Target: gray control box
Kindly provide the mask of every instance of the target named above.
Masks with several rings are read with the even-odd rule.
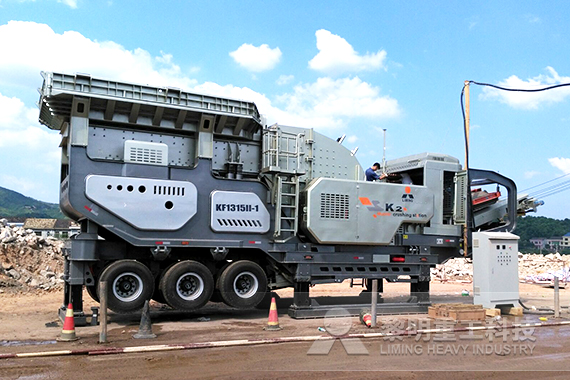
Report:
[[[518,254],[518,236],[507,232],[476,232],[472,234],[473,244],[473,282],[474,304],[480,304],[487,308],[494,308],[498,306],[517,306],[519,302]]]

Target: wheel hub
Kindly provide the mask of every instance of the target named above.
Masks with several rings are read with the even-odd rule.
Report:
[[[250,272],[242,272],[235,278],[234,283],[234,290],[237,295],[242,298],[249,298],[253,296],[257,292],[258,286],[258,282],[257,277]]]
[[[131,272],[127,272],[117,276],[113,283],[113,290],[114,296],[124,302],[132,301],[139,297],[143,290],[142,278],[135,273]]]
[[[204,283],[201,277],[195,273],[191,272],[192,273],[185,273],[184,275],[180,276],[177,282],[176,289],[177,292],[180,297],[186,300],[193,300],[199,297],[202,293],[204,289]]]

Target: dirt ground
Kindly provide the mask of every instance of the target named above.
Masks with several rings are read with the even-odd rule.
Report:
[[[137,379],[161,377],[171,379],[208,378],[302,378],[311,377],[336,379],[373,378],[415,379],[420,378],[491,378],[512,379],[530,375],[521,371],[540,371],[535,377],[556,379],[570,376],[570,342],[570,325],[532,328],[531,338],[521,341],[512,341],[514,331],[508,331],[509,339],[492,338],[488,331],[478,331],[466,340],[458,333],[447,335],[447,341],[441,342],[432,337],[393,339],[361,339],[367,355],[352,355],[341,340],[334,343],[328,355],[307,355],[314,342],[286,343],[242,347],[210,348],[179,351],[95,356],[64,356],[49,358],[0,359],[0,379],[59,379],[75,377],[84,379],[119,378]],[[61,305],[62,292],[37,292],[22,294],[0,294],[0,354],[110,347],[125,347],[167,344],[179,344],[246,339],[328,335],[318,330],[326,322],[322,319],[293,320],[286,314],[292,291],[279,291],[279,323],[283,330],[275,332],[264,331],[267,321],[268,310],[234,310],[223,305],[211,303],[196,313],[183,313],[171,310],[158,303],[151,303],[152,328],[158,338],[150,340],[135,340],[132,336],[138,329],[140,315],[119,315],[111,313],[108,328],[108,344],[98,344],[99,326],[76,327],[76,332],[80,339],[74,342],[56,342],[62,327],[56,312]],[[338,322],[350,325],[350,333],[382,332],[384,327],[400,323],[410,324],[435,323],[423,314],[401,316],[380,316],[378,329],[371,330],[360,324],[358,317],[340,318]],[[463,290],[471,290],[472,284],[431,282],[431,302],[472,302],[472,298],[461,296]],[[521,299],[529,306],[553,307],[553,290],[530,284],[520,284]],[[316,286],[311,291],[311,296],[353,296],[360,293],[361,287],[350,288],[348,283]],[[409,284],[385,284],[384,298],[403,301],[407,298]],[[570,289],[561,289],[561,306],[570,306]],[[98,305],[85,294],[84,311],[90,313],[90,307]],[[539,322],[538,315],[524,315],[523,322]],[[570,317],[565,309],[559,321],[567,321]],[[467,374],[459,374],[454,371],[477,371]],[[514,317],[505,317],[509,323],[515,322]],[[495,323],[490,318],[486,324]]]

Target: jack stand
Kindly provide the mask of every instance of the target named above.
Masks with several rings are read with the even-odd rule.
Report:
[[[99,307],[91,307],[92,313],[91,321],[90,325],[92,326],[96,326],[98,325],[99,311]]]

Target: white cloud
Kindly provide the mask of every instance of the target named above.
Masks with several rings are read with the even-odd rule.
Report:
[[[262,44],[261,46],[257,47],[250,44],[244,43],[236,50],[229,53],[236,63],[248,70],[254,72],[261,72],[273,69],[280,61],[282,54],[281,50],[277,47],[272,49],[266,44]]]
[[[193,90],[219,96],[223,96],[255,102],[259,110],[267,119],[268,125],[277,122],[281,124],[301,127],[314,128],[321,130],[339,130],[347,125],[347,120],[353,118],[393,118],[399,116],[401,110],[396,99],[380,95],[380,89],[356,77],[343,79],[319,78],[315,83],[302,84],[295,86],[292,93],[287,93],[277,97],[276,105],[266,96],[245,87],[238,87],[231,85],[222,86],[216,83],[208,82],[195,86]]]
[[[528,13],[525,17],[528,22],[532,24],[535,23],[540,23],[542,22],[541,18],[535,15],[529,14]]]
[[[401,113],[397,100],[387,96],[381,96],[379,88],[373,86],[357,77],[352,78],[332,79],[324,76],[313,83],[295,86],[294,93],[286,95],[280,98],[286,103],[286,109],[291,112],[301,114],[310,114],[314,113],[336,117],[396,117]]]
[[[76,9],[77,7],[77,0],[57,0],[57,3],[61,3],[68,6],[73,9]],[[20,3],[31,2],[33,3],[37,1],[35,0],[17,0]],[[2,1],[0,0],[0,8],[1,6]]]
[[[551,165],[557,168],[563,172],[565,174],[569,174],[570,172],[570,158],[566,158],[556,157],[554,158],[550,158],[549,161]]]
[[[48,150],[43,149],[46,145],[54,148],[51,150],[52,156],[54,151],[58,151],[59,138],[58,134],[54,132],[50,132],[46,129],[38,126],[38,111],[35,107],[33,108],[26,107],[20,99],[3,96],[0,92],[0,148],[15,148],[20,147],[26,149],[41,149],[44,155]]]
[[[60,152],[59,147],[60,137],[58,133],[39,126],[38,121],[38,111],[36,107],[28,107],[18,98],[5,96],[0,93],[0,162],[3,163],[0,178],[0,186],[15,190],[38,198],[54,202],[57,198],[57,183],[58,177],[57,173],[60,159]],[[46,177],[53,181],[53,186],[46,186]]]
[[[294,79],[294,75],[280,75],[276,82],[277,85],[284,85],[288,84]]]
[[[524,172],[524,178],[527,179],[531,179],[535,177],[536,176],[541,174],[541,172],[537,171],[528,171]]]
[[[15,97],[11,97],[3,96],[0,92],[0,129],[9,129],[13,130],[22,128],[30,123],[37,121],[37,111],[33,109],[27,108],[21,100]],[[0,144],[2,144],[1,140]]]
[[[0,182],[2,186],[21,193],[28,194],[29,192],[38,188],[38,183],[32,180],[28,180],[9,175],[0,175]]]
[[[98,77],[164,86],[172,86],[188,88],[196,84],[195,80],[189,78],[177,64],[173,63],[171,55],[164,53],[154,58],[150,53],[140,48],[129,50],[114,42],[108,41],[98,42],[87,38],[75,31],[68,31],[61,34],[54,32],[48,25],[31,22],[11,21],[0,26],[0,51],[11,53],[0,55],[0,85],[24,86],[34,88],[38,87],[40,71],[54,71],[70,73],[83,72]]]
[[[349,43],[345,39],[326,30],[322,29],[316,32],[317,46],[319,53],[309,61],[309,67],[314,70],[320,71],[332,75],[337,75],[341,73],[367,71],[385,68],[386,51],[380,50],[376,53],[367,53],[364,55],[359,55]]]
[[[69,6],[70,8],[75,9],[77,8],[77,0],[58,0],[58,3],[62,3]]]
[[[482,99],[487,99],[498,100],[503,103],[505,103],[514,108],[531,110],[536,109],[545,104],[560,103],[570,96],[570,86],[539,92],[516,92],[499,90],[489,87],[485,87],[481,96]],[[561,76],[551,67],[546,67],[546,74],[541,74],[525,81],[514,75],[498,83],[499,86],[514,89],[538,89],[563,83],[570,83],[570,77]]]
[[[354,135],[351,135],[347,137],[346,140],[348,143],[353,144],[358,140],[358,137]]]
[[[291,93],[282,95],[276,99],[281,108],[275,105],[264,95],[247,88],[241,88],[230,85],[222,86],[209,82],[198,85],[189,75],[195,68],[182,70],[170,53],[162,52],[157,58],[141,48],[128,50],[113,41],[94,41],[74,31],[56,33],[48,25],[31,22],[11,21],[4,25],[0,25],[0,51],[8,51],[12,53],[0,56],[0,85],[22,86],[35,89],[39,86],[39,71],[83,72],[98,77],[164,86],[174,86],[186,89],[206,92],[211,94],[255,101],[261,112],[266,115],[269,121],[292,125],[320,128],[338,128],[346,125],[348,118],[361,117],[396,117],[400,112],[398,101],[390,97],[380,95],[380,89],[356,77],[339,79],[319,78],[316,82],[296,85]],[[259,48],[252,47],[254,52],[273,52],[274,59],[281,51],[263,45]]]

